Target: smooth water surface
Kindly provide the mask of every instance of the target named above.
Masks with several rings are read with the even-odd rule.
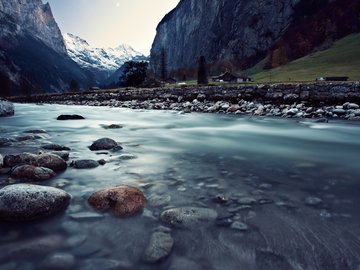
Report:
[[[76,269],[113,269],[109,262],[116,260],[121,262],[121,269],[277,269],[340,269],[360,269],[360,168],[360,124],[342,121],[327,123],[316,123],[285,119],[240,117],[215,114],[179,114],[167,111],[139,111],[115,108],[53,105],[29,105],[17,104],[15,117],[0,118],[0,136],[9,138],[24,135],[24,131],[32,129],[45,129],[47,133],[34,140],[19,142],[16,146],[0,148],[1,155],[26,151],[36,153],[44,143],[57,143],[71,147],[69,162],[78,159],[105,159],[108,163],[95,169],[81,170],[70,168],[55,178],[41,184],[55,186],[64,182],[68,183],[63,189],[72,195],[71,204],[64,214],[36,222],[16,224],[0,223],[0,249],[10,249],[43,236],[53,236],[60,240],[60,244],[39,252],[30,247],[27,252],[4,257],[0,255],[0,269],[44,269],[49,257],[55,254],[70,254],[74,256]],[[162,224],[159,215],[166,209],[181,206],[209,207],[217,211],[219,215],[217,222],[189,229],[172,229],[171,234],[175,243],[170,256],[158,264],[148,264],[143,261],[143,254],[152,232]],[[115,186],[123,183],[138,186],[143,189],[148,200],[147,206],[143,213],[130,218],[118,218],[109,213],[99,217],[77,218],[76,213],[96,213],[85,201],[94,192],[102,188]],[[94,141],[103,137],[109,137],[119,142],[124,149],[118,152],[101,151],[92,153],[87,147]],[[86,120],[68,121],[57,121],[56,117],[61,114],[81,114]],[[248,226],[248,230],[240,231],[230,227],[233,221],[241,221]],[[305,199],[309,197],[319,197],[323,202],[316,206],[305,205]],[[104,129],[109,124],[121,124],[123,129]],[[256,200],[245,207],[240,198],[250,198]],[[0,175],[3,184],[13,180],[7,175]],[[227,200],[224,204],[216,200],[219,194]]]

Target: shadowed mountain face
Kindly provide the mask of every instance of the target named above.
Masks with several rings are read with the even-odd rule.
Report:
[[[182,0],[176,8],[163,18],[158,26],[156,35],[151,52],[151,68],[156,75],[161,73],[162,52],[165,52],[166,63],[169,73],[173,76],[181,78],[183,75],[194,76],[197,68],[197,60],[199,56],[204,55],[210,68],[210,73],[218,73],[227,70],[238,70],[251,67],[267,56],[271,56],[268,66],[272,67],[311,53],[315,49],[327,42],[331,42],[353,32],[359,31],[359,1],[355,0],[278,0],[252,1],[238,0],[234,1]]]
[[[32,1],[18,0],[0,0],[0,76],[2,85],[1,94],[17,94],[22,92],[27,94],[41,91],[54,92],[65,90],[68,86],[71,79],[75,79],[83,86],[91,85],[92,80],[67,54],[63,38],[56,22],[53,17],[49,4],[43,4],[41,0]]]

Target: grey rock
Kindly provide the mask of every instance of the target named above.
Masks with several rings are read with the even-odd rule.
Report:
[[[102,138],[97,140],[89,147],[91,151],[104,150],[108,150],[112,149],[116,147],[122,147],[118,145],[117,142],[109,138]]]
[[[41,263],[42,268],[48,269],[61,270],[65,270],[74,268],[75,264],[75,258],[72,254],[64,253],[56,253],[51,255],[43,261],[42,265]]]
[[[239,204],[248,205],[254,204],[258,201],[255,198],[251,197],[242,197],[238,199],[238,202]]]
[[[171,252],[172,249],[174,244],[174,241],[170,234],[162,232],[154,232],[151,236],[150,240],[144,254],[144,260],[149,263],[155,263],[162,260],[167,257],[168,257]]]
[[[306,198],[305,199],[305,204],[311,206],[318,206],[323,202],[322,199],[321,199],[317,197],[308,197]]]
[[[56,188],[27,184],[15,184],[0,189],[0,219],[8,221],[26,221],[41,218],[55,214],[65,209],[69,205],[71,197],[69,194],[62,190]]]
[[[77,169],[86,169],[95,168],[99,166],[99,163],[97,161],[93,160],[76,160],[72,162],[70,166],[71,166]]]
[[[44,149],[48,150],[61,151],[65,151],[63,150],[67,151],[71,150],[70,148],[62,145],[56,144],[46,144],[41,146]]]
[[[11,176],[18,178],[26,179],[30,181],[43,181],[48,180],[52,178],[56,175],[54,171],[48,168],[40,167],[36,167],[32,165],[21,165],[14,168],[11,174]]]
[[[187,207],[181,207],[179,208],[175,208],[164,211],[161,215],[161,220],[165,223],[171,226],[181,228],[190,228],[194,227],[198,225],[209,225],[213,223],[218,216],[217,212],[214,210],[209,208]]]
[[[168,204],[171,200],[171,196],[169,195],[162,195],[152,194],[148,199],[149,202],[151,206],[157,207],[162,206]]]
[[[231,228],[237,230],[243,231],[247,231],[249,229],[247,225],[245,223],[238,221],[236,221],[232,223],[230,227]]]
[[[0,117],[9,116],[11,116],[15,114],[15,110],[14,105],[10,102],[2,100],[0,100]]]
[[[127,160],[136,159],[137,157],[135,155],[127,153],[125,153],[120,155],[119,154],[118,159],[123,160]]]
[[[333,109],[332,113],[338,115],[345,115],[346,114],[346,110],[342,109],[335,108],[337,109]]]
[[[359,105],[355,103],[351,103],[347,102],[348,103],[343,104],[343,109],[348,110],[355,110],[360,108],[360,107]]]

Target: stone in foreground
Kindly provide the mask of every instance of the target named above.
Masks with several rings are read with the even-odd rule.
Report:
[[[10,116],[14,115],[15,112],[14,105],[10,102],[2,100],[0,100],[0,117],[6,116]]]
[[[27,184],[15,184],[0,189],[0,220],[11,221],[26,221],[33,220],[49,216],[60,212],[68,206],[70,202],[71,196],[64,191],[56,188]]]
[[[115,187],[104,189],[92,194],[88,200],[89,204],[95,208],[100,211],[105,211],[110,210],[116,215],[122,217],[130,216],[142,211],[146,203],[146,199],[143,193],[140,189],[133,187],[125,185],[120,185]]]
[[[174,243],[173,239],[169,233],[159,232],[154,232],[151,237],[148,245],[145,251],[144,258],[145,261],[149,263],[155,263],[164,259],[169,256],[173,247]]]
[[[167,224],[179,228],[191,228],[200,225],[204,225],[213,223],[216,219],[218,215],[216,211],[212,209],[208,208],[188,207],[181,207],[179,208],[175,208],[164,211],[161,215],[161,220]]]
[[[48,180],[54,177],[55,175],[54,171],[48,168],[42,167],[36,167],[32,165],[21,165],[16,167],[15,168],[11,174],[14,177],[19,178],[26,179],[29,181],[36,181],[34,182]]]
[[[108,138],[102,138],[97,140],[88,148],[92,151],[103,150],[110,150],[116,147],[116,148],[120,147],[122,147],[118,145],[117,142],[112,139]]]

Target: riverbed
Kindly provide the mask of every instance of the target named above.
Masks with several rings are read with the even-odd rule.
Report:
[[[360,140],[360,123],[339,120],[328,123],[317,123],[307,120],[196,113],[182,114],[172,111],[135,110],[121,108],[51,105],[17,104],[15,116],[0,119],[0,137],[11,138],[26,135],[25,131],[39,129],[47,131],[27,140],[15,140],[8,146],[0,147],[1,155],[25,152],[36,153],[45,143],[57,143],[71,148],[69,162],[79,159],[104,159],[106,164],[93,169],[78,170],[71,167],[53,179],[40,184],[60,187],[72,195],[71,204],[63,214],[33,222],[13,223],[0,223],[0,248],[14,251],[0,257],[0,269],[48,269],[56,256],[64,261],[72,259],[72,269],[263,269],[271,270],[294,269],[323,269],[360,270],[360,179]],[[95,191],[121,184],[136,186],[143,190],[148,201],[144,212],[129,218],[118,218],[109,213],[98,213],[87,204],[87,198]],[[159,218],[163,211],[179,207],[193,207],[210,208],[218,213],[216,220],[188,228],[173,228]],[[174,240],[174,245],[166,258],[156,263],[148,263],[143,258],[152,232],[165,229]],[[105,137],[112,138],[124,148],[120,151],[90,151],[88,147],[96,140]],[[60,114],[78,114],[84,116],[85,120],[56,121]],[[2,186],[20,181],[2,173],[0,179]],[[39,247],[47,236],[53,244],[44,248]],[[121,129],[107,129],[110,124],[119,124]],[[18,249],[22,245],[29,246],[25,251]]]

